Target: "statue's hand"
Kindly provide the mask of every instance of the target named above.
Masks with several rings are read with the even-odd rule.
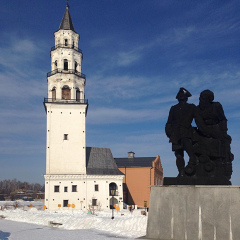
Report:
[[[168,138],[170,138],[172,134],[172,128],[170,124],[166,124],[165,128],[165,132]]]

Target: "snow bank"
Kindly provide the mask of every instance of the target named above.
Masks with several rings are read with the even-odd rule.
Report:
[[[18,201],[17,204],[18,206],[15,210],[14,202],[0,202],[0,206],[4,209],[0,213],[2,215],[9,220],[21,222],[32,223],[40,225],[48,226],[49,222],[52,221],[56,223],[60,223],[63,224],[58,227],[70,230],[81,229],[94,229],[107,232],[113,233],[119,236],[127,237],[131,238],[135,238],[146,235],[147,217],[142,215],[140,210],[135,210],[131,213],[127,210],[123,209],[118,212],[114,209],[114,220],[111,219],[112,215],[112,210],[102,211],[95,211],[95,215],[87,214],[87,211],[79,210],[73,210],[71,209],[67,210],[51,211],[42,209],[43,204],[38,202],[28,202]],[[29,207],[31,203],[33,207]]]

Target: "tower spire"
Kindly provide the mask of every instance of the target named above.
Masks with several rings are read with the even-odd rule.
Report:
[[[71,30],[75,32],[75,30],[73,24],[72,19],[70,15],[69,8],[69,3],[68,5],[69,0],[67,0],[66,11],[65,9],[64,15],[61,22],[59,29],[60,31],[60,29],[65,30]]]

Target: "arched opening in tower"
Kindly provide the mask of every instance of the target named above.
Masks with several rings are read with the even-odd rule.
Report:
[[[68,60],[66,59],[64,59],[64,70],[68,71]]]
[[[71,91],[69,87],[70,86],[65,85],[64,87],[63,85],[62,92],[62,99],[69,100],[71,99]]]

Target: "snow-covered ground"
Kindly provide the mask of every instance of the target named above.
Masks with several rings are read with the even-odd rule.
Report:
[[[77,239],[73,236],[78,236],[78,239],[111,239],[117,239],[128,238],[132,239],[146,235],[147,217],[141,214],[141,210],[135,210],[131,213],[127,210],[123,209],[118,212],[114,209],[114,219],[112,220],[112,210],[104,211],[95,211],[94,215],[81,210],[61,210],[55,211],[43,210],[43,203],[39,202],[33,202],[17,201],[17,208],[14,207],[15,202],[0,202],[0,206],[3,210],[0,210],[0,239],[37,239],[32,237],[32,234],[49,234],[49,239]],[[12,238],[14,234],[17,236],[13,229],[22,229],[20,232],[25,229],[25,238]],[[63,225],[52,226],[48,223],[51,221]],[[15,227],[10,227],[10,225],[14,225],[15,220]],[[57,236],[53,238],[53,232]],[[57,237],[59,233],[62,238]],[[28,233],[30,238],[26,237]],[[39,230],[44,229],[44,232]],[[41,239],[48,239],[44,237]]]

